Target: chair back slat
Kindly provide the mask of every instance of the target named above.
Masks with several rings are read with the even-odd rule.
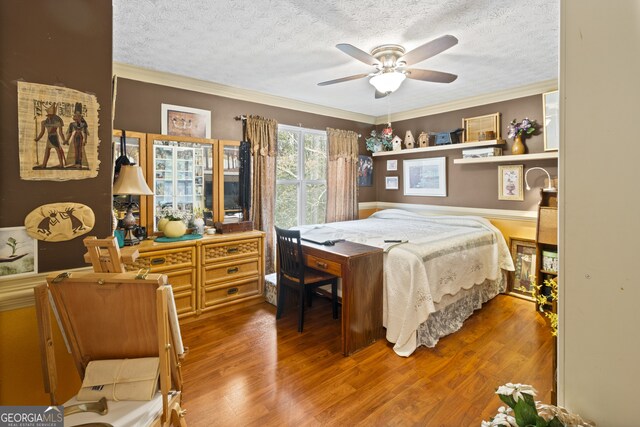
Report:
[[[296,279],[302,284],[304,283],[304,263],[300,235],[300,230],[287,230],[275,227],[276,233],[280,273]]]

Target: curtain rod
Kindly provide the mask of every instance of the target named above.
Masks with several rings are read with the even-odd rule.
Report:
[[[244,115],[234,116],[234,120],[238,121],[242,120],[246,120],[248,118]],[[300,123],[297,124],[299,125],[297,126],[302,127],[302,124]],[[358,132],[358,137],[359,137],[363,136],[359,133]]]

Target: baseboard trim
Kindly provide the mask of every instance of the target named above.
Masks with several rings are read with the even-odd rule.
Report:
[[[38,285],[46,283],[46,277],[57,272],[52,271],[21,278],[4,280],[0,281],[0,312],[15,310],[32,306],[35,304],[33,288]],[[72,269],[62,270],[59,272],[88,272],[93,271],[91,267],[83,267]]]
[[[537,219],[537,211],[528,211],[493,209],[465,207],[433,205],[413,204],[389,202],[363,202],[359,204],[359,210],[376,209],[390,209],[392,208],[401,209],[426,215],[471,215],[480,216],[489,219],[514,220],[535,222]]]

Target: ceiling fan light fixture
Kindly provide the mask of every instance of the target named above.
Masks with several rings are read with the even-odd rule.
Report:
[[[374,86],[378,92],[386,94],[391,93],[397,90],[405,79],[407,77],[404,73],[396,71],[392,71],[388,72],[385,72],[374,76],[369,80],[370,84]]]

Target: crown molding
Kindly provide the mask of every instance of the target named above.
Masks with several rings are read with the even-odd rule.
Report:
[[[337,109],[320,105],[245,89],[237,88],[217,83],[192,78],[169,73],[156,71],[144,68],[121,63],[113,62],[113,72],[115,76],[143,82],[167,86],[239,100],[288,109],[370,124],[374,124],[376,119],[374,116]]]
[[[457,100],[450,102],[392,114],[388,118],[386,115],[376,117],[375,122],[376,125],[385,124],[390,120],[394,122],[453,111],[468,108],[515,99],[556,90],[558,87],[558,79],[552,79],[544,81],[506,90],[478,96]]]
[[[389,202],[381,202],[363,202],[359,203],[359,210],[380,209],[401,209],[425,215],[471,215],[480,216],[489,219],[513,220],[528,221],[535,222],[537,219],[537,211],[531,211],[509,210],[449,206],[413,204]]]

